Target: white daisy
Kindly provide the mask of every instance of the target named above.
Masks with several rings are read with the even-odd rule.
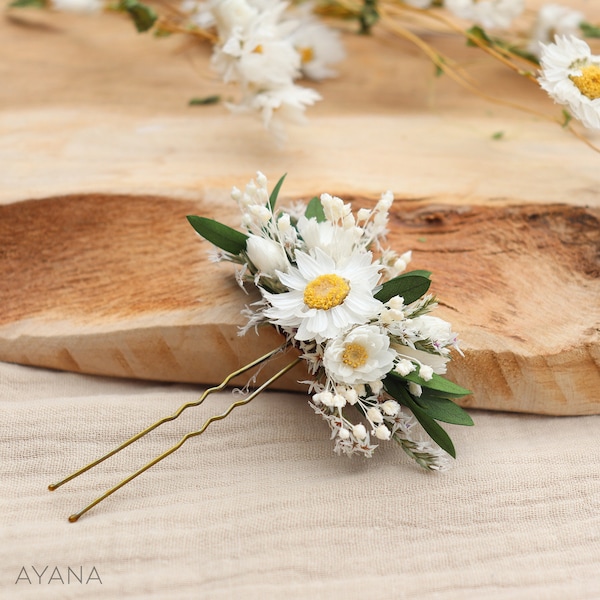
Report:
[[[539,57],[542,49],[540,44],[545,44],[553,42],[556,35],[572,35],[580,38],[582,33],[580,27],[581,23],[585,21],[583,13],[561,5],[553,4],[549,4],[541,7],[537,15],[532,33],[532,37],[529,47],[530,52]]]
[[[270,307],[264,310],[265,317],[274,324],[289,330],[297,329],[294,336],[297,341],[315,339],[318,343],[336,337],[353,325],[363,324],[378,314],[383,304],[373,297],[373,291],[379,279],[378,265],[372,263],[372,253],[355,253],[343,260],[337,262],[317,247],[312,255],[297,251],[296,256],[297,268],[291,267],[287,273],[276,272],[280,282],[291,291],[274,294],[261,290]]]
[[[377,325],[363,325],[354,328],[344,335],[333,339],[327,343],[323,358],[323,363],[328,376],[335,381],[349,385],[360,384],[366,384],[380,380],[392,369],[396,353],[390,348],[389,337]],[[376,418],[370,412],[366,415],[374,422],[380,422],[384,419],[374,407],[371,412],[377,411]]]
[[[538,79],[540,85],[556,102],[567,106],[574,117],[580,120],[587,128],[600,129],[600,56],[592,55],[590,48],[586,42],[571,36],[557,36],[554,44],[542,45],[541,65],[542,70]]]
[[[338,32],[330,28],[312,15],[310,5],[305,5],[299,8],[295,29],[289,34],[288,38],[300,56],[301,60],[301,70],[304,76],[313,80],[319,80],[336,76],[337,72],[329,66],[345,59],[345,52]]]
[[[493,28],[508,29],[513,19],[520,15],[523,11],[524,7],[524,0],[445,0],[444,6],[459,18],[470,20],[483,27],[493,29]]]

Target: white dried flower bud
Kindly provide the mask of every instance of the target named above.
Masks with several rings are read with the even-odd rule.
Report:
[[[384,193],[382,195],[376,206],[375,211],[383,211],[387,213],[392,205],[394,198],[392,192],[388,190]]]
[[[384,425],[379,425],[375,430],[375,435],[378,439],[382,440],[386,440],[386,441],[390,439],[390,430]]]
[[[371,211],[367,209],[363,208],[360,208],[357,214],[357,220],[360,222],[366,221],[370,218],[371,214]]]
[[[343,408],[346,404],[346,400],[343,396],[339,394],[335,394],[333,397],[333,406],[336,408]]]
[[[282,233],[288,233],[291,229],[291,223],[289,214],[285,213],[278,219],[277,224],[278,230]]]
[[[401,255],[400,258],[402,260],[407,264],[411,262],[412,258],[412,251],[409,250]]]
[[[408,387],[409,387],[409,391],[413,396],[420,397],[422,393],[422,388],[420,385],[413,382],[409,382]]]
[[[346,230],[353,229],[355,226],[355,221],[354,217],[351,212],[343,217],[343,228]]]
[[[340,429],[338,432],[338,437],[343,440],[347,440],[350,436],[350,432],[349,430],[344,428],[340,428]]]
[[[415,370],[415,365],[410,361],[406,359],[401,359],[394,368],[395,373],[396,372],[403,377],[407,375]]]
[[[355,438],[361,441],[365,439],[367,435],[367,433],[366,429],[363,424],[359,423],[359,424],[353,426],[352,431],[353,434]]]
[[[261,188],[266,188],[267,186],[267,179],[265,175],[261,172],[257,170],[256,180],[258,184]]]
[[[326,391],[324,391],[313,395],[313,401],[318,404],[322,404],[326,406],[331,407],[333,403],[333,393]]]
[[[383,417],[379,409],[375,407],[372,407],[367,410],[366,415],[369,419],[371,421],[374,423],[379,423],[383,422]]]
[[[325,193],[320,197],[326,219],[333,223],[343,219],[346,213],[343,201],[337,197],[333,197],[329,194]]]
[[[388,400],[382,404],[381,407],[385,415],[393,417],[397,415],[400,409],[400,405],[396,401],[392,400]]]
[[[350,388],[343,390],[342,394],[345,398],[348,403],[348,404],[353,405],[358,401],[358,395],[355,389],[351,388]]]
[[[383,388],[383,384],[381,380],[377,380],[375,381],[369,382],[369,387],[371,388],[371,392],[376,395],[380,393]]]
[[[260,236],[250,235],[246,243],[246,250],[248,257],[258,270],[258,271],[267,275],[274,276],[276,271],[287,272],[289,264],[286,254],[281,245],[274,241]]]
[[[234,186],[231,191],[231,198],[236,202],[240,202],[242,198],[242,193],[238,188]]]
[[[403,297],[399,296],[393,296],[386,304],[390,309],[395,310],[401,311],[404,306],[404,301]]]
[[[366,394],[366,389],[364,384],[355,384],[353,387],[359,397],[364,397]]]
[[[254,221],[250,215],[246,213],[245,212],[242,216],[242,226],[246,228],[247,229],[251,229]]]
[[[428,381],[432,379],[433,374],[433,370],[429,365],[423,364],[421,364],[419,372],[419,376],[426,381]]]
[[[248,207],[249,212],[262,224],[267,224],[271,219],[272,215],[270,211],[266,206],[260,205],[253,205]]]

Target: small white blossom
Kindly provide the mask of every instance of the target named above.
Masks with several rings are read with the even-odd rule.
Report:
[[[338,432],[338,436],[340,439],[345,440],[349,439],[350,435],[350,431],[349,430],[344,428],[340,428]]]
[[[384,414],[388,416],[395,417],[399,413],[400,409],[400,405],[396,401],[392,400],[386,400],[381,406],[382,411],[383,410]]]
[[[333,407],[338,408],[343,408],[346,404],[346,400],[344,396],[339,394],[335,394],[333,397]]]
[[[380,393],[383,388],[383,383],[380,379],[368,382],[372,394],[377,395]]]
[[[432,379],[434,371],[433,370],[430,366],[425,364],[421,364],[419,371],[419,375],[422,379],[426,381],[430,381]]]
[[[352,434],[359,440],[364,440],[367,436],[367,432],[365,426],[361,423],[358,424],[353,426],[352,430]]]
[[[338,386],[335,392],[343,396],[348,404],[353,405],[358,401],[358,395],[355,389],[351,387],[344,387]]]
[[[351,214],[351,207],[349,203],[345,204],[340,198],[332,196],[327,193],[322,193],[320,199],[326,219],[331,223],[337,223],[343,220],[346,216]]]
[[[383,416],[378,408],[374,407],[370,407],[367,411],[366,415],[369,420],[374,423],[382,423],[383,421]]]
[[[402,359],[397,362],[393,370],[403,377],[414,371],[416,368],[413,362],[406,359]],[[404,346],[403,349],[404,351]]]
[[[313,395],[313,400],[318,404],[322,404],[329,407],[333,407],[333,394],[328,391],[324,391]]]
[[[390,435],[390,431],[387,426],[382,424],[378,426],[375,430],[375,435],[378,439],[386,441],[390,439],[391,433]]]

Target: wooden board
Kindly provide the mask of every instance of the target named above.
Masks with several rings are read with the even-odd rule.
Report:
[[[600,413],[600,226],[600,157],[555,125],[485,103],[426,73],[427,63],[408,46],[379,33],[374,39],[345,36],[352,59],[343,66],[340,79],[316,86],[327,100],[310,112],[309,126],[291,130],[286,147],[278,148],[256,123],[226,115],[221,107],[186,108],[187,98],[219,91],[219,84],[196,74],[206,52],[172,39],[160,42],[131,34],[130,26],[109,15],[94,20],[37,13],[0,23],[4,44],[0,72],[11,85],[0,89],[0,160],[3,184],[0,189],[0,359],[81,372],[172,381],[212,382],[279,342],[274,331],[237,337],[241,308],[252,300],[234,284],[231,266],[207,263],[206,249],[183,218],[188,213],[206,214],[238,226],[239,216],[227,193],[232,184],[242,186],[260,168],[273,180],[288,171],[283,201],[327,191],[366,207],[388,187],[401,199],[394,209],[390,244],[398,250],[413,249],[415,267],[434,271],[434,288],[441,300],[439,315],[450,320],[461,334],[465,356],[452,362],[451,377],[475,392],[463,402],[474,407],[553,414]],[[531,103],[547,114],[557,110],[541,95],[487,62],[480,70],[488,89]],[[440,37],[441,46],[467,53],[455,40]],[[282,383],[294,388],[298,372]]]

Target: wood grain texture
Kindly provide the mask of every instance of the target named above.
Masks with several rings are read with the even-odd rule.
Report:
[[[235,226],[239,217],[215,205],[163,198],[90,195],[56,198],[0,206],[0,237],[3,241],[0,275],[3,310],[0,319],[0,359],[60,369],[126,377],[215,384],[234,369],[275,347],[281,340],[270,328],[238,337],[238,327],[245,323],[240,311],[257,297],[254,291],[247,296],[234,284],[233,265],[210,263],[207,253],[209,248],[186,223],[185,214],[216,212],[215,216]],[[433,290],[440,298],[439,315],[450,320],[460,333],[465,354],[452,363],[451,376],[474,392],[464,403],[475,407],[556,414],[583,414],[599,411],[600,306],[591,299],[600,297],[600,210],[563,205],[481,206],[452,206],[412,200],[395,202],[390,225],[389,245],[399,249],[414,249],[413,267],[433,270]],[[355,207],[372,206],[373,199],[350,198]],[[303,375],[297,371],[282,384],[298,390],[295,381]]]
[[[0,74],[10,85],[0,87],[0,359],[81,372],[172,381],[213,382],[279,342],[277,334],[269,329],[240,338],[236,330],[244,321],[239,309],[253,300],[235,286],[231,266],[208,263],[205,247],[184,220],[187,213],[205,214],[238,226],[239,214],[227,195],[232,185],[243,186],[258,168],[273,181],[288,171],[284,195],[289,200],[327,191],[366,207],[386,188],[400,198],[393,212],[390,243],[397,250],[413,249],[413,267],[432,270],[442,315],[461,333],[465,355],[452,362],[451,376],[475,393],[463,402],[474,407],[552,414],[600,413],[600,309],[599,264],[600,158],[579,141],[543,119],[484,102],[456,87],[448,78],[435,78],[429,64],[409,45],[378,30],[372,38],[344,34],[350,60],[341,65],[339,79],[313,85],[326,99],[309,112],[309,126],[290,130],[287,145],[278,147],[257,122],[228,116],[222,107],[187,108],[189,97],[228,92],[207,72],[207,49],[173,38],[159,41],[132,33],[131,24],[111,14],[91,19],[77,16],[13,11],[1,22]],[[541,93],[450,36],[428,33],[428,40],[469,66],[489,94],[517,101],[550,116],[560,111]],[[574,2],[593,23],[600,8]],[[298,372],[281,383],[297,390]]]

